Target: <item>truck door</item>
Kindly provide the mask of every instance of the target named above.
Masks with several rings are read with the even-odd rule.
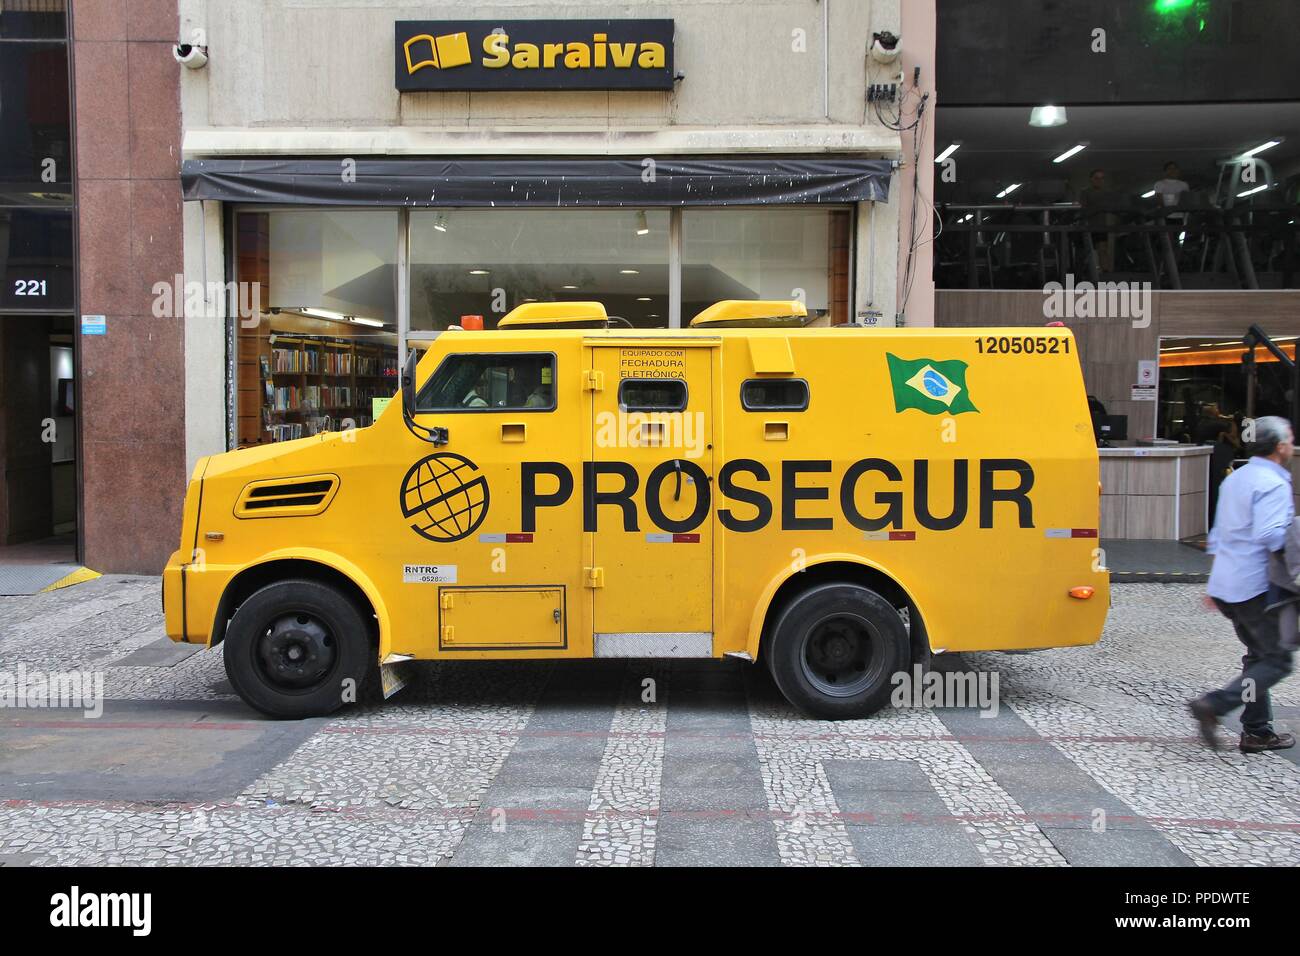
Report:
[[[557,468],[568,478],[582,466],[580,396],[577,386],[578,369],[570,370],[571,392],[561,391],[563,359],[550,350],[484,351],[447,353],[419,394],[417,422],[447,428],[447,444],[439,447],[422,446],[402,485],[402,511],[408,525],[425,541],[404,543],[404,583],[437,585],[436,625],[439,651],[464,656],[569,656],[576,646],[569,619],[570,595],[583,593],[579,562],[559,557],[574,554],[582,539],[580,507],[524,508],[524,477],[539,460],[547,464],[547,473],[535,479],[540,492],[554,494]]]
[[[713,474],[712,399],[716,348],[690,342],[644,346],[592,347],[593,415],[592,457],[584,476],[584,528],[591,536],[593,565],[586,570],[594,601],[595,657],[712,657],[713,610],[712,605],[712,478]]]

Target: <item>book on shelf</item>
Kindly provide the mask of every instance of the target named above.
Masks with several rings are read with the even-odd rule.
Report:
[[[304,437],[303,425],[299,423],[287,423],[269,426],[268,432],[270,433],[272,442],[277,442],[293,440],[299,438]]]

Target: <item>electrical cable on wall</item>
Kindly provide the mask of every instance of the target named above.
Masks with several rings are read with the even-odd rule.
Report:
[[[942,232],[943,224],[932,202],[921,192],[919,182],[920,159],[928,124],[929,93],[921,92],[918,84],[920,68],[914,69],[912,83],[902,88],[897,98],[897,108],[891,112],[889,108],[895,101],[892,85],[876,82],[875,69],[870,64],[868,69],[869,89],[864,111],[864,121],[868,110],[873,110],[877,120],[885,127],[900,133],[912,132],[913,185],[907,244],[907,256],[903,276],[903,291],[898,313],[901,324],[905,324],[906,310],[915,281],[916,253],[924,244],[935,242]],[[927,210],[926,217],[934,216],[937,226],[925,236],[919,236],[918,211],[922,207]],[[891,72],[890,76],[901,80],[902,76]],[[878,89],[887,95],[876,95]]]

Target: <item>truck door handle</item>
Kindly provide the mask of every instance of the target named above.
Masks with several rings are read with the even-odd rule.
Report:
[[[679,501],[681,496],[682,480],[682,471],[680,459],[673,459],[674,465],[676,481],[675,482],[674,501]]]

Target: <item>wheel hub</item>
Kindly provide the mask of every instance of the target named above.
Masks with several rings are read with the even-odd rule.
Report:
[[[874,632],[865,620],[854,615],[835,615],[818,622],[809,629],[804,644],[801,663],[805,676],[821,693],[836,697],[854,696],[867,688],[877,676],[873,664],[879,655],[873,653]]]
[[[322,622],[310,614],[297,612],[283,615],[273,620],[262,635],[257,648],[257,660],[264,675],[271,683],[291,689],[299,689],[313,686],[326,676],[333,667],[336,657],[336,646],[332,634]]]

